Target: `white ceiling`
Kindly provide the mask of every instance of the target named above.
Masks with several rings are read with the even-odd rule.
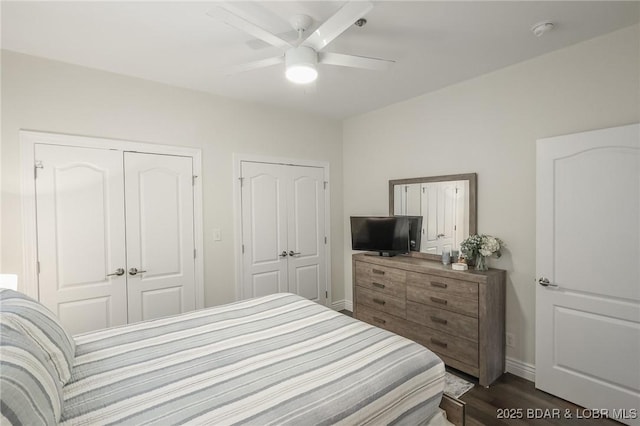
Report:
[[[372,71],[325,65],[319,65],[320,75],[314,90],[294,85],[284,78],[284,64],[227,77],[221,70],[227,66],[275,56],[281,52],[207,15],[213,8],[214,2],[62,2],[2,1],[2,48],[243,100],[291,108],[340,119],[382,107],[639,22],[640,18],[640,2],[586,1],[443,2],[423,1],[378,1],[366,17],[368,24],[362,28],[352,26],[324,50],[329,51],[397,60],[389,72]],[[234,6],[261,22],[267,30],[277,33],[291,31],[287,21],[292,14],[305,13],[322,23],[345,3],[341,1],[234,2]],[[530,30],[532,24],[551,19],[556,25],[555,29],[541,38],[535,37]]]

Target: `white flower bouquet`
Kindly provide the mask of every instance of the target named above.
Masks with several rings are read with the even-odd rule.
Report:
[[[504,245],[503,241],[496,237],[489,235],[481,234],[483,235],[472,235],[465,239],[461,244],[461,250],[466,259],[470,259],[475,261],[475,268],[478,270],[487,270],[488,268],[486,258],[495,254],[498,259],[502,255],[501,250]]]

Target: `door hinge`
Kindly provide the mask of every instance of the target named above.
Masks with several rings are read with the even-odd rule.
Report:
[[[407,193],[408,193],[408,186],[405,185],[404,188],[404,192]]]
[[[244,181],[244,177],[239,177],[241,187],[242,185],[243,187]]]
[[[454,225],[454,231],[457,230],[457,225]]]
[[[328,298],[328,291],[325,291],[325,297]]]
[[[326,191],[328,185],[328,181],[324,181],[323,183],[323,187]]]
[[[422,192],[424,195],[425,191],[425,189],[423,186],[422,188]]]
[[[245,249],[244,244],[243,243],[241,249],[242,247],[242,252],[244,255]]]
[[[40,267],[40,263],[41,262],[37,261],[36,266],[37,270],[37,274],[40,274],[41,269]]]
[[[44,168],[42,162],[40,161],[36,161],[34,165],[34,179],[37,179],[37,171],[38,169],[42,169]]]
[[[456,186],[455,193],[457,194],[458,193],[458,189]]]
[[[197,175],[193,175],[192,178],[192,185],[195,186],[196,180],[198,177]]]
[[[197,251],[194,247],[194,253],[193,251],[194,259],[197,257]]]
[[[324,243],[327,244],[327,238],[325,235],[324,239]]]

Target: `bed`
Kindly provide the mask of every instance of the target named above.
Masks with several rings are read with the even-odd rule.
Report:
[[[42,364],[53,378],[40,387],[58,395],[49,395],[51,410],[38,407],[37,414],[44,423],[79,424],[291,424],[296,425],[327,424],[447,424],[438,408],[444,387],[444,364],[436,355],[412,341],[356,320],[292,294],[277,294],[166,318],[69,337],[59,326],[46,323],[56,318],[45,308],[17,292],[0,291],[0,324],[2,328],[2,414],[4,422],[15,423],[20,411],[15,397],[8,399],[17,381],[12,377],[11,358],[18,351],[20,335],[29,340],[42,340],[30,351],[49,350],[49,355],[28,361],[29,368]],[[35,395],[26,398],[31,405],[47,405],[47,397]],[[24,306],[30,306],[31,312],[24,313]]]

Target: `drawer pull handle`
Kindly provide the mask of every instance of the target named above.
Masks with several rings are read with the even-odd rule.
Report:
[[[381,305],[385,305],[386,303],[386,301],[379,299],[373,298],[373,302]]]
[[[431,286],[434,287],[442,288],[446,289],[447,288],[447,284],[443,283],[435,282],[431,282]]]
[[[382,324],[386,324],[386,320],[379,318],[374,316],[373,319],[374,321]]]
[[[381,289],[383,289],[386,287],[384,286],[386,285],[382,284],[376,282],[372,282],[372,285]]]
[[[439,317],[432,316],[430,317],[433,322],[438,323],[445,325],[448,323],[448,320],[439,318]]]
[[[430,297],[430,300],[435,303],[446,305],[448,302],[447,300],[439,298],[434,297]]]
[[[376,269],[372,269],[372,272],[375,274],[384,275],[385,273],[385,271],[380,270]]]
[[[448,344],[439,340],[432,338],[429,340],[435,345],[445,348],[447,348]]]

